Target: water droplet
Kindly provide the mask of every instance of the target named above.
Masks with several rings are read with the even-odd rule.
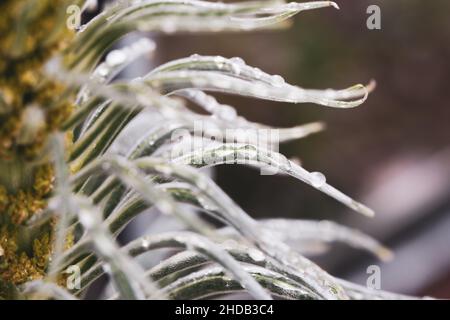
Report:
[[[292,2],[285,5],[286,9],[291,10],[295,10],[295,11],[299,10],[299,4],[297,3]],[[304,6],[304,8],[308,8],[308,5],[303,4]]]
[[[124,63],[126,59],[126,57],[125,53],[120,50],[113,50],[107,55],[106,59],[106,63],[111,66],[115,66]]]
[[[200,57],[200,55],[198,54],[194,54],[190,55],[190,58],[194,60],[201,58]]]
[[[161,30],[166,33],[174,33],[177,29],[177,25],[175,21],[171,20],[165,20],[161,25]]]
[[[272,84],[277,87],[280,87],[284,85],[285,83],[285,82],[284,78],[279,75],[273,75],[271,79]]]
[[[151,51],[155,49],[156,47],[156,43],[153,41],[147,38],[141,38],[141,39],[132,45],[131,48],[132,50],[145,51]]]
[[[216,68],[221,69],[226,69],[228,64],[225,58],[224,58],[220,56],[215,56],[214,59],[213,59],[216,66]]]
[[[311,184],[316,188],[319,188],[323,186],[326,182],[326,178],[322,173],[318,172],[312,172],[310,175],[311,180]]]
[[[97,69],[97,74],[102,77],[106,77],[108,75],[109,71],[108,67],[104,64],[101,64]]]
[[[89,11],[93,11],[93,10],[97,9],[98,5],[98,1],[96,0],[88,0],[85,5],[87,10]]]
[[[232,107],[227,105],[222,105],[220,109],[219,107],[219,111],[214,113],[220,118],[225,120],[230,121],[234,120],[236,118],[237,114],[236,110]]]
[[[255,68],[253,69],[254,75],[254,76],[257,80],[258,79],[262,78],[263,74],[263,73],[259,68]]]
[[[89,212],[84,211],[86,210],[81,210],[81,213],[79,214],[79,218],[81,222],[85,229],[89,229],[94,227],[96,224],[96,220],[94,216]]]
[[[204,106],[207,111],[212,112],[217,108],[218,104],[217,100],[213,97],[208,95],[204,95],[202,98],[203,100]]]
[[[143,239],[141,244],[143,248],[147,249],[149,247],[150,243],[147,239],[143,238],[145,239]]]
[[[263,261],[265,258],[264,254],[260,251],[252,248],[253,249],[250,249],[248,253],[250,257],[251,258],[255,261],[258,262]]]
[[[234,57],[230,58],[230,61],[234,64],[241,66],[244,66],[245,65],[245,61],[242,58],[238,57]]]
[[[102,267],[103,271],[107,273],[111,273],[112,271],[111,266],[107,263],[105,264],[103,264]]]

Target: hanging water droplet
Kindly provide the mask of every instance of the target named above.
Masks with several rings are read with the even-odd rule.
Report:
[[[313,172],[310,174],[311,182],[311,183],[314,187],[319,188],[323,186],[326,182],[326,178],[322,173],[318,172]]]

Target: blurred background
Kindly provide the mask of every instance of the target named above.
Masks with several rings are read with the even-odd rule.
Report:
[[[327,130],[311,137],[282,146],[281,151],[290,157],[299,158],[306,170],[324,172],[329,183],[374,209],[378,215],[372,219],[362,217],[313,189],[291,178],[282,176],[261,176],[257,170],[235,166],[221,166],[213,174],[222,188],[254,218],[282,217],[291,218],[330,219],[362,230],[380,240],[395,252],[395,260],[383,264],[365,253],[342,246],[334,246],[331,254],[311,258],[332,274],[362,284],[366,284],[368,265],[378,265],[381,269],[381,288],[405,294],[450,298],[450,18],[450,2],[446,0],[336,0],[342,10],[324,9],[302,13],[293,19],[289,29],[278,31],[217,35],[150,35],[157,43],[156,57],[134,66],[136,74],[168,61],[196,53],[204,55],[240,56],[249,64],[273,74],[281,74],[289,83],[309,88],[345,88],[357,83],[367,83],[372,79],[377,80],[377,88],[364,105],[356,109],[340,110],[307,104],[295,105],[216,95],[220,101],[234,106],[248,119],[275,126],[287,127],[318,120],[326,122]],[[381,8],[381,30],[367,30],[367,6],[376,4]]]

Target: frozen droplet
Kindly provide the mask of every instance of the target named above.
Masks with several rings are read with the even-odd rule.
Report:
[[[171,203],[168,201],[164,200],[160,200],[157,204],[157,208],[164,214],[170,214],[172,213],[174,208],[173,207],[172,203]]]
[[[272,84],[277,87],[280,87],[284,85],[285,83],[285,82],[284,78],[279,75],[273,75],[271,79]]]
[[[111,273],[112,272],[111,267],[109,264],[106,263],[102,265],[102,267],[103,271],[107,273]]]
[[[133,45],[132,46],[131,50],[144,51],[150,51],[155,50],[156,46],[156,43],[150,39],[146,38],[142,38]]]
[[[253,70],[254,76],[257,80],[258,79],[262,78],[263,74],[263,72],[258,68],[254,68]]]
[[[85,229],[89,229],[93,228],[96,224],[97,220],[96,222],[95,216],[91,214],[91,213],[84,210],[81,210],[80,214],[79,215],[79,219]]]
[[[200,57],[200,55],[198,54],[193,54],[189,57],[194,60],[201,58]]]
[[[143,239],[141,244],[143,248],[147,249],[149,247],[150,243],[147,239],[143,238],[145,239]]]
[[[113,50],[107,55],[106,59],[106,63],[110,66],[114,66],[119,65],[125,62],[126,60],[126,56],[124,52],[120,50]]]
[[[251,248],[248,253],[251,259],[252,259],[257,262],[260,262],[264,260],[265,258],[264,254],[259,250]]]
[[[208,95],[203,95],[203,99],[204,105],[207,111],[212,111],[216,108],[218,104],[217,100],[213,97]]]
[[[196,91],[187,91],[193,98],[198,100],[202,100],[206,98],[206,94],[202,91],[198,91],[200,90]]]
[[[291,10],[295,10],[295,11],[299,10],[299,4],[294,2],[292,2],[285,5],[285,7],[286,9]],[[307,9],[309,8],[308,4],[301,4],[303,5],[303,9]]]
[[[161,26],[161,30],[166,33],[174,33],[177,29],[177,23],[172,19],[168,20],[166,20],[162,22]]]
[[[230,61],[234,64],[235,64],[239,66],[244,66],[245,64],[245,62],[242,58],[238,57],[233,57],[229,59],[231,60]]]
[[[97,74],[102,77],[106,77],[108,75],[109,71],[108,67],[104,64],[101,64],[97,69]]]
[[[87,11],[93,11],[97,9],[98,5],[98,1],[96,0],[88,0],[87,2],[86,0],[85,6]]]
[[[227,60],[224,57],[220,56],[214,56],[213,59],[215,63],[220,64],[224,63]]]
[[[326,182],[326,178],[322,173],[318,172],[312,172],[310,175],[311,179],[311,183],[314,187],[319,188],[323,186]]]
[[[215,113],[219,118],[230,121],[234,120],[236,118],[237,114],[236,110],[232,107],[227,105],[221,105],[221,107]]]

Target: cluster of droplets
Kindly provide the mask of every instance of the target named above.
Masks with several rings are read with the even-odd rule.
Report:
[[[233,57],[229,59],[225,58],[221,56],[214,56],[212,60],[218,70],[230,71],[235,76],[240,76],[244,78],[252,78],[258,80],[275,87],[283,87],[286,83],[283,77],[279,75],[271,75],[264,72],[259,68],[247,65],[243,59],[239,57]],[[211,60],[212,57],[197,55],[199,54],[193,54],[188,58],[193,62],[199,61],[200,62],[204,61],[205,62]]]
[[[273,86],[278,87],[282,87],[286,83],[283,77],[279,75],[270,75],[264,72],[260,69],[256,67],[252,67],[248,66],[242,58],[238,57],[233,57],[228,60],[231,64],[231,69],[235,75],[239,75],[244,67],[245,68],[250,71],[249,72],[255,79],[262,80]]]
[[[200,90],[194,90],[188,89],[178,93],[190,99],[197,104],[217,118],[227,121],[232,121],[236,120],[237,116],[238,116],[236,110],[231,106],[225,104],[221,104],[212,96],[207,94]]]
[[[288,84],[281,76],[268,74],[255,67],[248,66],[242,59],[238,58],[227,59],[220,56],[201,56],[196,54],[186,58],[170,62],[155,69],[146,76],[147,84],[167,93],[173,93],[180,90],[196,88],[203,90],[224,92],[276,101],[281,101],[295,103],[304,103],[308,102],[331,107],[342,108],[356,107],[365,101],[372,86],[366,87],[359,85],[343,90],[308,90]],[[353,101],[345,101],[353,98]]]

